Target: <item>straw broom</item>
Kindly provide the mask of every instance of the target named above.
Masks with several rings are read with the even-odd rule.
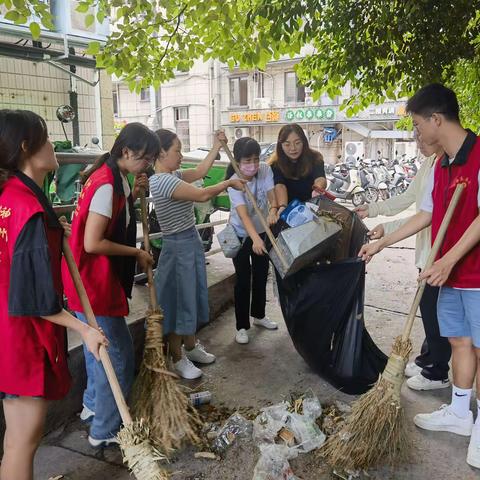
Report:
[[[133,410],[138,417],[148,419],[151,425],[151,432],[155,439],[156,444],[168,455],[175,449],[179,448],[185,440],[194,443],[200,443],[196,431],[202,424],[197,412],[190,403],[188,398],[177,382],[177,375],[169,371],[164,352],[162,323],[163,319],[163,314],[158,304],[153,278],[152,266],[149,266],[147,271],[150,299],[150,309],[147,313],[145,343],[143,358],[139,373],[134,384],[132,396]],[[141,192],[140,199],[145,251],[150,252],[150,246],[145,192]]]
[[[410,447],[410,440],[401,401],[401,389],[404,379],[404,370],[412,349],[410,334],[426,282],[424,279],[419,285],[404,328],[403,334],[395,339],[390,356],[385,369],[372,389],[357,399],[352,405],[352,411],[343,428],[326,442],[323,452],[327,461],[331,466],[347,470],[365,469],[377,464],[383,457],[390,465],[406,460]],[[450,221],[465,186],[463,183],[457,185],[424,268],[431,267],[441,246]]]
[[[168,473],[157,463],[167,458],[153,447],[150,441],[151,435],[150,428],[147,422],[143,420],[133,421],[106,349],[102,344],[99,351],[102,364],[104,368],[123,422],[123,426],[117,436],[123,456],[123,460],[137,480],[168,480]],[[68,242],[64,237],[63,244],[63,250],[67,265],[89,325],[94,328],[99,328]]]

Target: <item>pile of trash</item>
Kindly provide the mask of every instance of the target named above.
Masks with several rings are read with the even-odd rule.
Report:
[[[217,410],[211,406],[212,412],[208,415],[210,422],[206,422],[203,437],[207,440],[209,452],[200,452],[197,458],[220,459],[230,446],[239,441],[254,442],[260,451],[260,457],[254,469],[252,480],[301,480],[294,474],[289,461],[301,454],[312,452],[323,445],[328,435],[335,433],[343,425],[345,415],[349,413],[350,406],[337,401],[323,409],[317,397],[311,391],[277,404],[265,407],[255,413],[253,409],[246,409],[231,414],[227,408]],[[228,418],[220,423],[221,414],[230,414]]]
[[[316,421],[322,414],[322,407],[317,397],[312,393],[308,393],[291,402],[285,401],[269,407],[264,408],[254,421],[253,426],[253,438],[259,447],[261,454],[254,471],[253,480],[297,480],[288,462],[302,453],[308,453],[322,446],[326,439],[326,435],[321,431]]]

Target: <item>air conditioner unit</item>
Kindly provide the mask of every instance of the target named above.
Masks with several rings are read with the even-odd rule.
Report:
[[[267,109],[271,107],[271,99],[269,98],[255,98],[253,102],[255,110],[256,109]]]
[[[351,141],[345,143],[345,163],[352,162],[356,162],[357,158],[361,158],[364,154],[364,142],[355,142]]]
[[[250,128],[248,127],[238,127],[240,128],[235,128],[234,133],[235,139],[240,139],[238,138],[246,137],[250,136]]]

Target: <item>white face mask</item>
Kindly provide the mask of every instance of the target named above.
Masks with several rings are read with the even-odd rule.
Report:
[[[256,175],[259,169],[259,164],[257,163],[251,163],[247,164],[240,164],[239,170],[240,168],[241,173],[247,177],[252,177]]]

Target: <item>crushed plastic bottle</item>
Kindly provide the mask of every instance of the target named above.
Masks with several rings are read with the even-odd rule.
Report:
[[[240,414],[236,413],[229,417],[224,425],[220,430],[216,438],[213,443],[213,450],[220,453],[226,450],[238,438],[249,438],[252,434],[252,422],[248,420]]]

